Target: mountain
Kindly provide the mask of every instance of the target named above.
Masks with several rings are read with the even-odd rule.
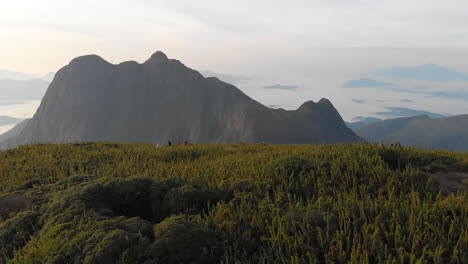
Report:
[[[55,75],[55,72],[49,72],[49,73],[45,75],[42,77],[41,78],[41,79],[50,83],[50,81],[51,83]]]
[[[440,114],[422,110],[418,110],[402,107],[385,107],[386,111],[379,112],[373,113],[376,115],[387,117],[410,117],[422,115],[426,115],[432,118],[443,118],[447,117],[447,116]]]
[[[41,100],[45,93],[50,82],[38,79],[22,80],[4,79],[0,81],[0,101],[15,102],[22,101],[37,100]]]
[[[132,61],[114,65],[95,55],[83,56],[73,60],[58,72],[48,89],[36,113],[17,137],[10,139],[7,145],[12,146],[34,142],[71,142],[94,141],[135,142],[146,142],[165,145],[169,139],[173,142],[214,143],[241,142],[287,144],[309,144],[351,142],[356,142],[360,140],[345,124],[338,112],[326,98],[316,103],[308,101],[296,110],[270,109],[252,99],[235,87],[216,78],[206,78],[196,71],[189,68],[177,60],[169,59],[161,52],[157,52],[143,64]]]
[[[0,126],[9,125],[18,123],[23,120],[21,119],[20,119],[8,116],[0,116]]]
[[[35,77],[33,76],[18,72],[9,71],[9,70],[0,69],[0,79],[4,79],[21,80],[34,79]]]
[[[18,136],[24,128],[30,119],[26,119],[19,123],[11,129],[4,133],[0,135],[0,143],[7,140],[8,139]]]
[[[373,117],[358,117],[354,119],[354,122],[346,122],[346,124],[349,128],[354,129],[362,127],[368,124],[375,123],[381,121],[382,121],[382,119]]]
[[[454,150],[455,151],[468,151],[468,115],[464,115],[449,117],[438,119],[432,118],[426,115],[419,116],[391,119],[367,125],[363,127],[354,130],[358,135],[369,141],[394,143],[399,142],[403,145],[414,145],[428,148]]]

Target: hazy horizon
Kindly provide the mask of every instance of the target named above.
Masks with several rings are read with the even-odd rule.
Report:
[[[194,69],[202,72],[211,71],[237,86],[248,95],[268,106],[294,109],[307,100],[317,101],[323,97],[330,99],[345,120],[350,121],[359,116],[391,117],[394,113],[384,116],[378,114],[393,108],[405,108],[447,115],[468,114],[468,78],[457,77],[457,73],[468,73],[468,65],[463,61],[468,53],[468,20],[464,11],[468,4],[463,1],[345,1],[296,1],[289,3],[278,1],[238,1],[229,3],[210,1],[168,3],[164,1],[84,1],[76,2],[19,0],[4,2],[0,11],[0,68],[39,77],[58,70],[75,57],[90,54],[97,54],[112,63],[133,60],[143,62],[153,53],[158,50]],[[32,116],[34,107],[27,107],[2,105],[0,115]],[[420,65],[434,64],[443,69],[435,69],[446,78],[435,80],[417,73]],[[370,78],[383,86],[366,84],[350,88],[349,82]],[[403,67],[408,78],[397,78],[386,70]]]

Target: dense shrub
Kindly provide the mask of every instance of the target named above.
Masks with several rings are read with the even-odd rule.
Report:
[[[174,216],[164,220],[155,226],[154,231],[155,240],[145,251],[146,256],[155,259],[157,263],[166,263],[170,264],[187,263],[218,263],[223,251],[223,246],[218,234],[212,231],[203,229],[203,227],[181,216]]]
[[[10,217],[14,214],[25,210],[29,207],[31,206],[31,201],[25,196],[21,193],[13,193],[0,198],[0,220],[2,219],[6,219]]]
[[[12,257],[15,249],[20,249],[29,241],[31,236],[36,232],[39,226],[38,221],[38,213],[30,211],[26,211],[19,214],[12,218],[0,223],[0,263],[5,263],[7,259]]]
[[[222,263],[358,263],[468,263],[468,193],[463,183],[468,177],[468,153],[458,153],[366,144],[357,145],[285,146],[240,144],[234,145],[190,146],[159,148],[143,144],[87,143],[83,144],[47,144],[23,146],[0,154],[0,198],[19,192],[29,199],[29,206],[8,214],[9,220],[0,220],[1,262],[24,263]]]
[[[176,179],[161,181],[156,181],[147,177],[137,177],[128,179],[123,178],[119,179],[111,179],[104,182],[94,181],[86,181],[73,187],[68,188],[56,195],[48,206],[50,214],[55,214],[76,203],[81,204],[86,208],[93,209],[105,215],[112,216],[118,216],[123,215],[129,217],[137,216],[152,222],[158,222],[172,214],[187,213],[200,213],[207,208],[210,203],[214,204],[223,198],[223,194],[204,187],[195,187]],[[69,181],[76,182],[81,182],[82,177],[78,175],[78,178],[71,177]],[[58,184],[63,185],[63,180]]]

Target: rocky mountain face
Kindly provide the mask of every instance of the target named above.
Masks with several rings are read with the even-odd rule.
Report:
[[[330,101],[323,99],[316,103],[310,101],[305,103],[295,111],[268,108],[250,98],[237,88],[216,78],[206,78],[196,71],[189,68],[177,60],[169,59],[161,52],[157,52],[143,64],[132,61],[114,65],[95,55],[83,56],[73,60],[59,71],[50,85],[35,115],[25,126],[19,135],[8,140],[8,146],[42,142],[51,143],[93,141],[138,142],[166,144],[169,139],[173,142],[213,143],[243,142],[285,144],[307,144],[353,142],[361,140],[346,125]]]
[[[459,151],[468,151],[468,115],[462,115],[437,119],[424,115],[411,117],[391,119],[367,125],[353,130],[359,135],[369,141],[393,143],[399,142],[403,145],[414,145],[419,147],[441,149]]]

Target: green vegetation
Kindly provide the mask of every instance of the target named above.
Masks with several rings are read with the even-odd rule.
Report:
[[[0,263],[283,263],[468,263],[468,153],[430,151],[373,144],[322,146],[230,145],[190,146],[158,148],[145,144],[84,143],[80,144],[44,144],[23,146],[0,154]]]

